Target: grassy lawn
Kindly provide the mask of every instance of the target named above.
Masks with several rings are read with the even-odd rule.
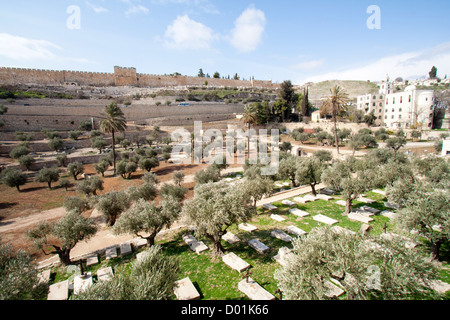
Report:
[[[258,209],[258,214],[248,222],[259,229],[251,233],[240,230],[236,225],[230,226],[229,231],[235,234],[241,241],[236,244],[230,244],[224,241],[222,243],[227,252],[233,252],[252,266],[250,270],[252,278],[268,291],[273,294],[277,288],[277,283],[274,277],[274,272],[281,267],[273,258],[281,247],[293,248],[291,244],[275,238],[270,235],[271,231],[276,228],[284,230],[288,225],[294,225],[309,233],[314,228],[325,225],[312,219],[313,215],[322,214],[339,221],[337,225],[356,232],[360,230],[362,223],[353,221],[341,215],[345,208],[335,203],[340,198],[336,198],[330,201],[321,200],[289,207],[279,202],[272,203],[279,208],[270,212],[263,209]],[[158,244],[162,245],[166,254],[178,257],[181,268],[179,279],[189,277],[199,292],[202,300],[248,300],[247,296],[238,290],[238,282],[242,280],[244,274],[232,269],[222,262],[221,258],[214,256],[210,250],[198,255],[189,249],[182,239],[182,236],[187,230],[180,230],[157,238]],[[126,257],[107,260],[100,256],[101,263],[86,269],[95,276],[96,272],[101,267],[112,266],[116,272],[123,272],[130,268],[137,253],[146,248],[134,249],[133,254]],[[371,223],[373,235],[378,235],[384,232],[383,228],[386,222],[388,230],[392,230],[393,224],[390,219],[376,214]],[[384,207],[385,196],[369,191],[366,196],[378,202],[369,205],[382,211],[388,209]],[[246,243],[252,239],[258,239],[271,249],[264,254],[260,254]],[[54,268],[52,277],[55,282],[67,279],[70,275],[66,273],[64,267]],[[448,261],[444,260],[440,277],[443,281],[450,282],[450,272]],[[302,218],[289,214],[288,210],[294,207],[309,212],[312,216]],[[281,222],[271,219],[270,214],[277,214],[287,219]],[[208,247],[212,248],[212,243],[207,239],[201,239]],[[366,204],[355,201],[354,209]],[[450,248],[444,248],[445,258],[446,260]]]

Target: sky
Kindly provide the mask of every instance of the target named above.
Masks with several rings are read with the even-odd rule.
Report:
[[[153,74],[171,74],[175,72],[196,77],[200,68],[211,76],[216,72],[225,77],[238,73],[240,78],[279,81],[290,80],[295,84],[328,80],[384,80],[387,74],[392,78],[416,79],[426,77],[433,66],[437,67],[439,77],[450,76],[450,0],[394,0],[317,0],[313,1],[293,0],[53,0],[16,0],[0,2],[0,66],[57,70],[71,70],[112,73],[114,66],[135,67],[138,73]]]

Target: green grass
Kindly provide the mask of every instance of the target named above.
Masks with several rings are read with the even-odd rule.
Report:
[[[251,265],[251,277],[269,292],[273,294],[277,288],[277,283],[274,277],[275,271],[282,267],[273,258],[281,247],[292,248],[292,244],[275,238],[270,235],[271,231],[276,228],[284,230],[288,225],[294,225],[309,233],[314,228],[325,226],[311,218],[317,214],[323,214],[340,222],[336,225],[356,232],[360,230],[362,223],[352,221],[341,215],[345,208],[334,203],[340,199],[336,198],[330,201],[321,200],[289,207],[279,202],[272,203],[279,209],[271,211],[258,208],[258,213],[248,222],[259,229],[251,233],[240,230],[237,225],[232,225],[228,230],[236,235],[241,241],[234,245],[221,241],[227,252],[233,252]],[[202,300],[248,300],[247,296],[238,290],[238,283],[243,279],[243,275],[224,264],[221,258],[213,255],[211,249],[199,255],[189,249],[182,239],[182,236],[187,230],[180,230],[157,238],[157,243],[161,245],[167,255],[179,257],[181,271],[178,279],[189,277],[200,294]],[[95,281],[96,270],[108,266],[112,266],[116,273],[128,271],[137,253],[146,248],[134,249],[133,254],[124,258],[120,257],[105,261],[104,256],[100,256],[101,263],[87,268],[87,272],[92,272]],[[371,234],[378,235],[384,232],[383,228],[385,223],[390,231],[394,226],[393,222],[388,218],[376,214],[370,224],[372,228]],[[447,259],[450,254],[450,248],[446,246],[443,250],[445,257],[440,277],[443,281],[450,282],[450,271]],[[258,239],[271,249],[264,254],[260,254],[246,243],[252,239]],[[383,204],[385,200],[384,196],[368,191],[367,197],[377,201],[369,206],[382,210],[386,210]],[[53,282],[57,282],[67,279],[70,275],[66,274],[64,267],[54,268]],[[302,218],[289,214],[288,210],[294,207],[308,212],[312,215]],[[277,214],[285,218],[285,221],[279,222],[272,219],[270,214]],[[212,248],[211,240],[200,238],[208,247]],[[366,204],[354,200],[354,209]]]

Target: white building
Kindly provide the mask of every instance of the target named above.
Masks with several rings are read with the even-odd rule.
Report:
[[[357,97],[357,108],[368,114],[374,111],[376,118],[376,124],[395,129],[405,129],[418,126],[425,128],[431,128],[433,123],[435,100],[436,99],[434,90],[419,90],[413,85],[406,87],[404,91],[394,93],[392,83],[388,81],[380,83],[380,89],[378,94],[368,94]]]

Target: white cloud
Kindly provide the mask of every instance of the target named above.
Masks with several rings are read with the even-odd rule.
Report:
[[[11,59],[20,60],[46,59],[48,60],[56,58],[56,54],[52,51],[57,50],[61,50],[61,48],[57,45],[48,41],[31,39],[26,38],[12,35],[4,33],[0,33],[0,55]]]
[[[133,15],[136,14],[147,14],[151,11],[149,9],[141,4],[141,0],[120,0],[124,3],[128,5],[128,8],[125,12],[125,16],[128,18]]]
[[[171,25],[169,25],[165,33],[165,44],[170,47],[181,49],[209,49],[212,41],[217,38],[212,29],[203,24],[193,20],[187,15],[183,15],[176,18]]]
[[[69,62],[82,63],[84,64],[89,63],[94,64],[97,62],[83,58],[76,58],[65,55],[61,47],[49,41],[32,39],[12,35],[4,33],[0,33],[0,57],[3,57],[17,61],[20,63],[35,63],[36,61],[55,62],[59,62],[64,63]]]
[[[432,66],[438,67],[438,76],[443,77],[446,73],[450,73],[450,43],[444,43],[431,49],[405,53],[396,55],[388,56],[359,67],[345,69],[341,71],[336,71],[306,78],[303,82],[318,82],[326,80],[366,80],[377,81],[385,79],[388,73],[391,78],[402,77],[405,79],[415,79],[422,76],[428,76],[428,72],[431,70]]]
[[[319,59],[321,60],[317,60],[303,61],[297,64],[292,66],[293,69],[308,70],[316,69],[323,65],[325,60],[323,59]]]
[[[102,13],[110,11],[108,9],[101,6],[96,5],[91,3],[88,1],[86,1],[86,4],[96,13]]]
[[[254,51],[261,42],[266,23],[266,20],[264,12],[256,8],[250,7],[243,12],[237,19],[235,22],[235,27],[232,31],[230,42],[236,49],[242,52],[249,52]]]

